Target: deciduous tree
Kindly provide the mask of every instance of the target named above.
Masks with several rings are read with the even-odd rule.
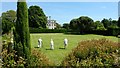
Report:
[[[3,33],[8,33],[11,29],[13,26],[16,19],[16,12],[14,10],[10,10],[6,12],[3,12],[1,17],[2,19],[1,18],[2,22],[2,33],[5,34]]]
[[[46,28],[47,18],[42,9],[43,8],[41,8],[38,6],[30,6],[28,10],[29,20],[29,26],[35,28]]]
[[[68,31],[69,27],[69,23],[64,23],[63,26],[63,28],[67,29]]]

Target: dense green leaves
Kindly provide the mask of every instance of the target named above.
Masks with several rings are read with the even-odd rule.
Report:
[[[67,29],[68,31],[69,27],[69,23],[64,23],[63,26],[63,28]]]
[[[80,29],[83,30],[92,30],[91,26],[92,27],[93,20],[90,18],[85,16],[81,16],[79,19],[81,23],[79,24],[81,25]]]
[[[119,16],[118,23],[119,28],[120,26],[120,18]]]
[[[30,33],[64,33],[68,30],[64,29],[44,29],[34,28],[30,28]]]
[[[8,33],[11,29],[13,26],[16,19],[16,12],[14,10],[10,10],[6,12],[3,12],[2,15],[2,28],[3,32],[1,33],[5,34],[3,33]]]
[[[104,27],[107,29],[110,25],[110,20],[104,18],[101,22],[102,24],[103,22]]]
[[[70,22],[70,29],[76,30],[80,29],[78,28],[79,26],[78,27],[79,23],[79,20],[77,19],[72,19]]]
[[[2,28],[3,32],[1,33],[5,34],[3,33],[8,33],[11,29],[13,26],[12,22],[10,22],[7,20],[2,20]]]
[[[19,2],[18,0],[17,5],[17,20],[15,25],[14,36],[14,42],[15,40],[14,44],[15,42],[14,46],[15,44],[15,50],[18,52],[16,54],[19,56],[21,56],[26,59],[28,59],[31,51],[30,40],[29,28],[28,19],[28,11],[26,2]]]
[[[101,21],[97,21],[93,23],[94,30],[106,30],[103,24],[104,23],[99,22]]]
[[[3,12],[2,15],[2,19],[6,19],[12,22],[14,22],[16,17],[16,12],[14,10],[10,10],[6,12]]]
[[[61,27],[62,26],[58,23],[56,23],[55,26],[56,26],[55,29],[60,29]]]
[[[46,28],[47,18],[44,13],[42,9],[38,6],[30,6],[28,10],[29,20],[29,26],[35,28]]]
[[[92,26],[93,20],[90,18],[86,16],[82,16],[76,19],[71,20],[70,23],[70,29],[72,29],[76,31],[81,31],[79,32],[84,33],[84,31],[91,30],[92,30]]]
[[[112,18],[106,19],[104,18],[101,22],[99,21],[95,21],[95,22],[90,18],[86,16],[81,16],[81,17],[74,19],[71,20],[69,24],[70,26],[69,25],[70,30],[69,30],[70,32],[72,28],[72,32],[70,33],[75,33],[73,32],[80,34],[90,34],[88,33],[93,34],[108,35],[112,35],[117,36],[120,31],[119,30],[119,25],[120,17],[118,21],[114,20],[110,19]],[[109,28],[113,30],[114,31],[110,33],[109,30],[110,32]],[[107,32],[105,33],[101,33],[103,32]],[[100,32],[101,30],[102,32]]]

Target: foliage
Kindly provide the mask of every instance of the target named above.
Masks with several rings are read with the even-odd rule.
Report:
[[[120,32],[120,28],[116,27],[109,27],[107,31],[107,35],[117,36]]]
[[[66,32],[66,29],[44,29],[34,28],[30,28],[30,33],[62,33]]]
[[[112,67],[117,66],[115,67],[120,67],[120,61],[119,56],[120,58],[120,51],[119,53],[120,49],[120,45],[119,47],[118,43],[110,41],[106,39],[101,39],[97,40],[89,40],[80,42],[76,48],[72,50],[72,51],[65,59],[62,63],[63,66],[86,66],[93,67],[97,66],[108,67]]]
[[[70,29],[74,30],[75,31],[79,31],[80,30],[79,27],[79,23],[80,23],[79,19],[72,19],[70,22]]]
[[[1,33],[5,34],[3,33],[8,33],[10,31],[14,24],[16,17],[16,12],[14,10],[10,10],[6,12],[3,12],[1,18],[2,16],[2,28],[3,32]]]
[[[94,29],[92,30],[106,30],[103,24],[104,23],[99,22],[101,21],[97,21],[93,23],[93,27]]]
[[[29,61],[30,61],[28,65],[26,66],[24,66],[28,60],[29,59],[24,59],[24,58],[15,54],[16,52],[17,51],[13,50],[8,51],[8,49],[5,49],[8,48],[9,44],[9,42],[7,42],[6,47],[6,48],[3,49],[2,53],[0,53],[0,56],[2,56],[2,62],[1,60],[2,64],[2,67],[5,68],[3,67],[7,68],[5,67],[9,68],[13,67],[11,68],[18,67],[16,68],[23,67],[21,68],[27,67],[25,68],[34,67],[48,66],[52,65],[52,61],[51,63],[47,57],[46,59],[46,56],[39,51],[35,49],[32,49]],[[17,61],[14,60],[17,59]]]
[[[68,24],[70,23],[64,23],[63,25],[63,29],[64,28],[68,30],[70,25]]]
[[[83,30],[92,30],[92,26],[93,20],[89,17],[85,16],[81,16],[79,19],[81,23],[80,26],[81,26],[80,29]],[[83,27],[83,28],[82,29],[82,27]]]
[[[112,24],[110,25],[117,26],[118,26],[118,21],[114,20],[112,20]]]
[[[2,49],[3,47],[2,52],[1,54],[0,52],[0,56],[2,56],[2,61],[0,61],[2,63],[2,67],[4,68],[8,67],[6,68],[11,68],[9,67],[13,68],[17,68],[21,67],[23,68],[26,67],[24,68],[36,67],[34,68],[44,66],[49,66],[53,65],[53,63],[49,61],[49,60],[42,52],[38,50],[33,48],[31,51],[31,55],[30,56],[29,55],[30,59],[25,59],[24,57],[18,56],[16,53],[18,52],[14,50],[14,46],[10,41],[11,36],[10,38],[11,35],[4,34],[2,37],[2,39],[4,42],[3,41]],[[23,50],[19,50],[20,48],[19,49],[18,47],[18,51],[22,51]],[[23,66],[26,65],[28,66]],[[5,41],[3,40],[7,40]]]
[[[38,6],[30,6],[28,10],[29,20],[29,26],[35,28],[46,28],[47,18],[44,13],[42,9]]]
[[[85,34],[94,34],[101,35],[105,35],[106,36],[107,35],[108,37],[111,33],[107,30],[98,29],[98,30],[85,31]],[[110,34],[108,34],[109,32]]]
[[[27,9],[28,11],[27,7],[26,2],[19,2],[19,0],[18,0],[17,5],[17,20],[15,26],[15,28],[13,32],[14,32],[14,42],[15,48],[14,46],[15,50],[16,52],[17,50],[16,55],[17,55],[22,57],[28,60],[29,58],[30,52],[31,52],[30,37],[29,31],[28,18],[28,13]]]
[[[70,23],[70,28],[74,30],[82,33],[83,35],[84,31],[92,30],[92,26],[93,20],[90,18],[86,16],[82,16],[76,19],[71,20]]]
[[[24,64],[26,64],[26,60],[22,57],[15,54],[16,52],[17,51],[13,50],[13,45],[10,41],[9,43],[9,39],[6,39],[6,43],[5,41],[2,46],[3,46],[2,51],[2,53],[0,53],[0,56],[2,56],[1,60],[2,58],[2,67],[4,68],[8,67],[6,68],[10,68],[13,67],[11,68],[18,67],[24,67]],[[16,60],[17,58],[17,62]]]
[[[118,25],[120,28],[120,16],[118,19]]]
[[[0,16],[0,34],[2,34],[2,18]]]
[[[109,35],[116,36],[120,33],[118,25],[119,25],[119,21],[113,20],[111,18],[107,19],[104,18],[100,23],[100,21],[92,22],[94,21],[90,18],[86,16],[82,16],[76,19],[72,19],[70,22],[70,26],[69,27],[70,29],[65,33],[78,34],[92,34],[105,35]],[[111,30],[108,29],[112,29],[112,33]]]
[[[85,31],[85,34],[95,34],[99,35],[112,36],[118,36],[118,35],[120,32],[120,28],[112,26],[113,27],[108,27],[108,29],[106,30],[101,29],[88,31]]]
[[[6,12],[3,12],[2,15],[2,19],[6,19],[12,22],[14,22],[16,17],[16,12],[14,10],[10,10]]]
[[[58,23],[55,24],[56,26],[55,30],[56,29],[60,29],[61,27],[62,26]]]
[[[110,20],[104,18],[101,22],[102,24],[103,22],[104,27],[107,29],[110,25]]]
[[[3,30],[2,34],[9,33],[12,27],[13,27],[12,22],[10,22],[6,20],[3,21],[2,19],[2,32]]]
[[[42,52],[38,50],[33,48],[31,52],[31,55],[30,62],[28,66],[29,67],[36,67],[47,66],[51,66],[52,65],[52,61],[51,63],[50,60],[43,54],[42,53]]]
[[[112,26],[110,28],[109,26],[107,30],[102,29],[98,29],[89,31],[85,31],[85,34],[95,34],[99,35],[112,36],[117,36],[120,32],[120,28]]]
[[[17,58],[17,55],[15,55],[15,51],[13,51],[10,53],[8,53],[7,49],[4,49],[2,53],[1,54],[3,59],[2,66],[3,68],[6,67],[8,68],[13,67],[24,67],[24,64],[26,64],[25,59],[21,57],[20,56],[16,62],[14,59]]]

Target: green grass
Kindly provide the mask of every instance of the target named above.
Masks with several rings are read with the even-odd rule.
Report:
[[[76,47],[78,45],[78,41],[79,42],[83,40],[87,40],[94,39],[104,38],[104,37],[113,41],[118,42],[118,38],[116,37],[109,36],[95,35],[90,34],[88,35],[70,35],[59,33],[53,33],[55,34],[51,33],[44,33],[46,34],[43,33],[41,34],[31,34],[31,47],[33,48],[37,47],[38,43],[38,39],[41,37],[43,41],[43,47],[42,48],[38,48],[38,50],[41,50],[47,57],[48,58],[54,63],[55,63],[56,66],[59,66],[62,60],[70,53],[72,49]],[[61,48],[65,47],[64,46],[63,42],[64,38],[67,38],[68,40],[68,45],[67,49],[59,49]],[[52,38],[54,42],[54,48],[56,49],[52,50],[48,50],[50,49],[50,39]]]

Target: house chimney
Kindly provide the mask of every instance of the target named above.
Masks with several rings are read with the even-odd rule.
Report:
[[[51,20],[51,16],[49,16],[49,20]]]

